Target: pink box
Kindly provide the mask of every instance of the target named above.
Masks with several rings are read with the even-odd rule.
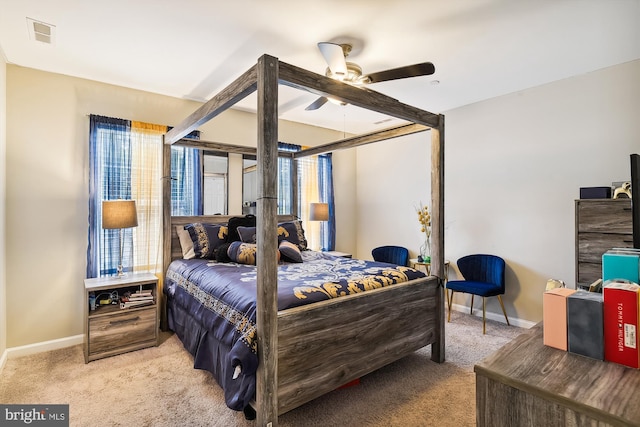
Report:
[[[557,288],[547,291],[543,295],[543,343],[548,346],[567,351],[568,347],[567,322],[567,297],[577,291],[573,289],[563,288]]]

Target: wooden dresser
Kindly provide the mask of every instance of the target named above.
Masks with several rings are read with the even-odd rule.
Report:
[[[586,287],[594,281],[602,277],[602,255],[609,249],[616,247],[633,247],[633,241],[631,199],[581,199],[575,201],[575,279],[576,287]]]
[[[637,394],[640,389],[640,371],[613,363],[596,360],[545,346],[542,339],[542,324],[538,324],[475,366],[476,380],[476,425],[491,427],[543,426],[547,427],[582,426],[640,426],[640,407]]]

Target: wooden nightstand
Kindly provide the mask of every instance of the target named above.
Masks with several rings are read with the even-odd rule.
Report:
[[[85,295],[85,317],[84,327],[85,333],[84,348],[85,364],[90,361],[152,346],[156,346],[158,342],[159,318],[158,299],[158,280],[155,275],[148,273],[130,274],[120,278],[114,276],[84,279]],[[127,292],[132,293],[137,292],[149,294],[153,297],[137,306],[121,308],[120,298]],[[95,310],[91,306],[92,295],[95,299]],[[100,304],[101,300],[105,303],[113,300],[113,304]]]

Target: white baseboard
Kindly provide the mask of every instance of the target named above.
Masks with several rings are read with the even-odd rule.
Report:
[[[536,325],[538,323],[522,319],[509,317],[509,322],[511,325],[528,329]],[[503,313],[495,313],[486,311],[486,318],[491,320],[500,322],[506,324],[506,322]],[[452,310],[460,312],[467,314],[469,314],[469,306],[462,305],[458,304],[452,304]],[[482,318],[482,308],[480,307],[479,309],[474,307],[473,314],[474,316]]]
[[[59,349],[69,347],[84,343],[84,335],[79,335],[53,340],[16,347],[9,348],[5,351],[6,359],[10,359],[23,356]]]

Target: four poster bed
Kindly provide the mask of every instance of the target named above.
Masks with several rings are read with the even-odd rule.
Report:
[[[229,406],[240,410],[248,396],[255,395],[258,425],[277,426],[277,416],[430,344],[434,362],[444,362],[444,307],[443,303],[444,251],[443,234],[444,190],[444,117],[408,106],[382,94],[348,85],[279,61],[265,54],[254,66],[165,135],[164,164],[164,291],[168,323],[194,357],[195,365],[210,370],[223,388]],[[291,86],[409,121],[410,124],[350,138],[286,155],[296,159],[428,130],[431,134],[432,268],[428,277],[412,269],[367,261],[340,259],[309,251],[300,251],[303,259],[297,263],[279,262],[282,229],[296,222],[296,216],[277,216],[278,83]],[[249,266],[241,262],[222,264],[200,259],[185,261],[177,231],[194,224],[210,224],[217,233],[231,220],[230,216],[170,217],[170,145],[175,144],[240,153],[251,152],[258,156],[258,186],[255,258],[257,266]],[[184,140],[184,136],[256,90],[258,97],[258,149],[202,141]],[[224,295],[241,293],[242,288],[257,297],[247,311],[241,310],[245,303],[223,301]],[[333,281],[301,271],[303,267],[336,274]],[[211,290],[214,282],[224,282],[222,291]],[[294,282],[286,275],[292,272],[301,281]],[[204,270],[214,271],[215,280],[205,275]],[[344,269],[352,276],[339,276]]]

